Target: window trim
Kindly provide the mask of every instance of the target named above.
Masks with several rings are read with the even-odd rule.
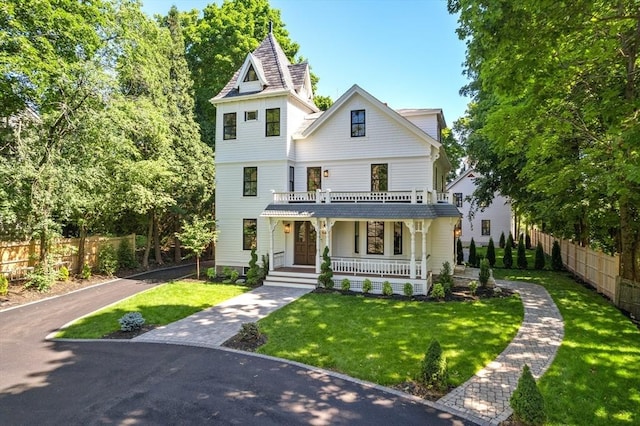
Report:
[[[403,222],[394,222],[394,255],[403,255]],[[399,233],[397,232],[399,228]]]
[[[257,121],[258,119],[258,112],[259,111],[255,110],[244,111],[244,121]],[[253,118],[249,118],[248,114],[253,113],[255,114],[255,117]]]
[[[463,207],[463,193],[459,192],[453,194],[455,206],[458,207]]]
[[[237,115],[236,111],[231,113],[223,113],[223,140],[235,140],[237,137]],[[233,117],[233,124],[227,124],[227,117]],[[227,131],[233,129],[232,133]]]
[[[256,71],[252,64],[249,64],[249,66],[246,72],[244,77],[243,82],[247,82],[258,81],[258,76]]]
[[[322,167],[307,167],[307,192],[310,192],[315,191],[322,188]],[[311,182],[310,177],[310,172],[313,170],[317,170],[317,181],[318,185],[316,189],[311,189],[310,182]]]
[[[384,255],[384,229],[385,221],[367,221],[367,255]],[[380,252],[371,250],[372,245],[377,246],[375,240],[372,244],[372,239],[376,240],[380,240]]]
[[[247,197],[250,196],[257,196],[258,190],[258,168],[254,166],[250,167],[243,167],[243,196]],[[253,172],[251,171],[255,171],[255,180],[250,180],[251,176],[247,174]]]
[[[481,235],[484,236],[490,236],[491,234],[491,220],[487,219],[483,219],[482,221],[481,219]]]
[[[352,110],[350,115],[351,119],[350,121],[351,125],[351,137],[362,137],[366,136],[366,109],[359,109],[357,110]],[[361,119],[359,118],[361,113]]]
[[[265,137],[276,137],[281,135],[280,122],[281,117],[280,112],[280,108],[269,108],[265,110]],[[270,113],[275,113],[277,110],[277,122],[270,117]],[[277,125],[277,132],[275,128],[276,123]]]
[[[389,178],[388,167],[388,163],[381,163],[377,164],[371,164],[371,173],[370,177],[371,181],[371,192],[387,192],[389,187],[388,182]],[[384,185],[385,189],[381,188],[381,179],[377,176],[379,172],[376,174],[376,178],[374,180],[374,169],[380,166],[384,166],[385,172],[385,178]]]
[[[251,218],[243,218],[242,223],[242,232],[243,250],[252,250],[253,247],[257,247],[257,219]],[[254,227],[255,225],[254,235],[252,236],[246,231],[250,225],[248,223],[253,222]]]

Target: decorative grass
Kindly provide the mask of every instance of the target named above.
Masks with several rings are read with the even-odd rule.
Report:
[[[549,425],[640,425],[640,332],[636,326],[607,300],[593,290],[575,282],[569,274],[546,271],[528,271],[494,269],[495,279],[502,279],[533,282],[542,285],[548,290],[561,312],[565,323],[565,334],[563,342],[551,367],[538,382],[544,396]]]
[[[165,325],[183,318],[247,291],[248,287],[236,285],[216,284],[200,282],[170,282],[147,290],[81,319],[57,333],[56,338],[100,338],[121,328],[117,320],[128,312],[139,311],[145,320],[145,325]]]
[[[268,343],[259,352],[345,373],[351,376],[385,385],[392,385],[417,378],[420,368],[420,363],[432,338],[438,339],[448,360],[453,386],[460,385],[497,356],[515,336],[523,317],[523,307],[518,295],[501,299],[489,299],[473,302],[430,303],[326,294],[311,293],[273,313],[259,322],[262,331],[268,335]]]

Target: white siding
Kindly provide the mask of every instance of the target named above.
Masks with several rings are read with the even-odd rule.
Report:
[[[432,270],[434,274],[438,274],[440,271],[444,262],[448,261],[452,267],[455,265],[454,252],[454,228],[457,218],[438,218],[433,220],[427,234],[427,243],[428,251],[431,255],[428,261],[428,269]]]
[[[412,115],[404,117],[439,142],[440,138],[438,124],[438,116],[435,114],[423,114],[419,115]]]

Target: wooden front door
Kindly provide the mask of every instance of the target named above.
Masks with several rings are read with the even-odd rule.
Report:
[[[316,259],[316,232],[310,222],[302,221],[300,222],[295,222],[295,232],[294,263],[300,265],[315,265]]]

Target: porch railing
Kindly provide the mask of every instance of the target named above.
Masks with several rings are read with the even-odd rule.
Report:
[[[358,274],[386,276],[398,276],[409,277],[411,274],[411,268],[410,261],[402,260],[369,259],[349,258],[343,258],[331,257],[332,268],[335,273],[350,274],[356,275]],[[422,266],[420,260],[416,260],[415,265],[417,278],[422,276]]]
[[[322,190],[303,192],[279,192],[273,191],[273,203],[278,204],[303,203],[393,203],[432,204],[440,202],[450,203],[449,193],[444,193],[426,190],[388,191],[381,192],[371,191],[341,191],[333,192],[330,189],[326,190]]]

